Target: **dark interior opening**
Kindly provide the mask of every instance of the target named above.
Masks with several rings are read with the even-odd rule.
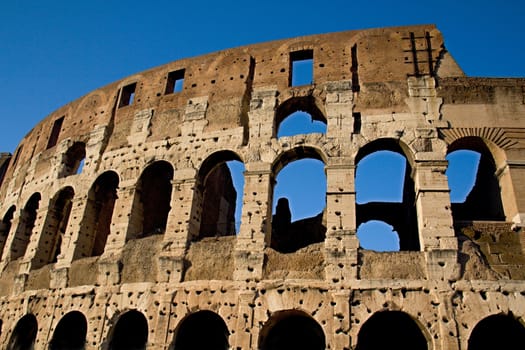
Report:
[[[20,219],[14,239],[11,246],[11,261],[25,255],[26,250],[29,243],[31,234],[34,227],[37,216],[37,211],[39,207],[39,202],[42,196],[38,193],[36,193],[31,196],[26,205],[21,215]]]
[[[34,347],[34,343],[36,338],[38,327],[37,321],[35,315],[29,314],[21,318],[17,323],[8,343],[7,350],[32,350]]]
[[[135,310],[131,310],[123,314],[118,320],[113,330],[109,346],[109,350],[142,350],[146,349],[148,333],[148,327],[147,320],[141,312]]]
[[[46,149],[48,149],[55,146],[58,141],[59,136],[62,126],[64,120],[64,116],[62,116],[62,117],[55,120],[49,137],[48,142]]]
[[[156,234],[161,234],[165,232],[169,213],[171,208],[171,202],[173,171],[173,167],[168,163],[164,161],[158,161],[148,166],[141,175],[137,189],[137,194],[133,208],[133,216],[138,216],[137,221],[141,219],[141,223],[142,231],[138,237],[147,237]]]
[[[12,225],[12,221],[16,207],[16,206],[12,205],[8,210],[0,223],[0,257],[2,256],[3,250],[8,236]]]
[[[63,166],[62,173],[59,175],[62,177],[66,177],[72,175],[79,174],[81,171],[83,162],[86,156],[86,151],[85,147],[86,147],[84,142],[75,142],[66,152],[64,156]]]
[[[202,193],[201,212],[201,217],[198,240],[205,237],[230,236],[236,234],[237,226],[235,217],[237,206],[237,190],[234,185],[232,174],[228,166],[228,162],[235,161],[241,162],[239,157],[232,152],[226,151],[214,153],[204,161],[198,175],[199,189]],[[242,189],[237,189],[242,193]]]
[[[229,332],[225,323],[221,317],[213,312],[209,311],[200,311],[186,317],[181,323],[176,333],[175,339],[170,349],[175,350],[192,350],[196,349],[219,350],[225,350],[229,349],[229,341],[228,343]]]
[[[178,92],[182,91],[184,82],[185,69],[182,69],[174,71],[168,73],[165,94],[177,93]]]
[[[73,311],[65,315],[58,324],[54,332],[53,337],[50,343],[49,350],[82,350],[85,348],[87,329],[87,322],[85,317],[81,312]]]
[[[515,318],[511,315],[497,314],[499,315],[492,315],[482,320],[476,325],[471,334],[468,341],[468,350],[486,350],[501,349],[514,350],[522,349],[525,343],[525,327]]]
[[[268,322],[266,323],[261,331],[260,346],[260,350],[286,350],[293,349],[316,350],[322,350],[326,349],[326,344],[324,332],[320,325],[313,319],[304,313],[297,311],[282,311],[272,316]]]
[[[404,350],[423,350],[428,349],[427,341],[421,330],[415,321],[410,316],[403,312],[397,311],[382,311],[376,313],[365,322],[358,333],[358,342],[356,350],[372,350],[381,349]]]

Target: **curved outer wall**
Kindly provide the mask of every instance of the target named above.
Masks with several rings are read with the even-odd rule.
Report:
[[[141,312],[147,321],[147,349],[169,349],[184,319],[200,310],[214,311],[225,323],[231,349],[258,349],[275,316],[297,309],[320,325],[329,349],[348,349],[356,347],[361,326],[375,313],[386,310],[406,312],[417,324],[431,349],[465,349],[473,328],[486,317],[501,313],[512,315],[521,324],[525,315],[525,279],[521,229],[525,214],[525,79],[467,78],[446,50],[440,32],[432,25],[314,35],[242,47],[169,63],[131,76],[90,93],[66,105],[42,120],[21,142],[6,168],[6,154],[2,154],[3,180],[0,189],[0,203],[2,251],[0,286],[1,348],[12,346],[16,323],[27,314],[35,315],[38,325],[34,348],[46,349],[62,317],[72,311],[82,312],[87,321],[86,349],[114,348],[115,323],[130,310]],[[357,237],[355,170],[359,150],[374,141],[397,145],[410,164],[414,189],[415,227],[419,248],[400,252],[376,253],[360,249]],[[324,239],[291,253],[279,253],[271,248],[272,189],[276,173],[289,162],[307,155],[324,161],[327,182],[326,207],[323,215]],[[499,219],[455,220],[451,211],[445,155],[460,140],[481,140],[494,159],[503,216]],[[242,161],[245,167],[241,226],[237,236],[199,238],[206,176],[218,163],[234,159]],[[169,184],[167,217],[158,234],[144,234],[146,183],[141,176],[148,166],[161,162]],[[103,186],[113,186],[113,210],[106,213],[109,230],[99,255],[85,245],[94,245],[87,217],[95,215],[92,204]],[[305,110],[328,125],[326,133],[276,138],[278,123],[295,110]],[[313,84],[289,86],[293,57],[313,58]],[[55,229],[59,204],[57,195],[66,189],[61,198],[70,205],[68,220],[60,233]],[[171,91],[171,81],[184,77],[182,91]],[[467,251],[467,240],[477,249],[474,253]],[[33,201],[38,203],[32,219],[30,214]],[[84,159],[82,170],[75,173],[79,160]],[[109,181],[95,182],[106,174]]]

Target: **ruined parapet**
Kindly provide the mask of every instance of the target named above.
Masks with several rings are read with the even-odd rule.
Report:
[[[0,186],[0,242],[2,247],[0,285],[1,348],[54,348],[119,349],[124,348],[173,349],[201,348],[268,349],[272,348],[361,349],[402,345],[431,349],[465,349],[491,340],[492,333],[501,343],[523,340],[525,299],[523,219],[525,215],[524,79],[467,78],[446,49],[440,32],[432,24],[314,35],[236,48],[178,61],[129,76],[75,100],[46,117],[22,140],[11,159],[0,155],[0,175],[6,171]],[[277,174],[291,162],[307,158],[323,162],[326,176],[326,207],[317,216],[294,222],[285,214],[272,215],[273,191]],[[355,171],[363,158],[380,150],[394,151],[405,159],[406,167],[402,202],[356,203]],[[471,149],[482,154],[481,173],[470,198],[462,206],[450,203],[446,154],[459,149]],[[360,224],[377,219],[393,225],[399,234],[400,252],[376,252],[363,249],[356,234]],[[277,136],[282,122],[299,110],[326,126],[326,132]],[[235,190],[227,162],[242,162],[244,188]],[[296,62],[309,64],[313,72],[306,83],[294,84]],[[237,195],[243,194],[240,223],[234,217]]]

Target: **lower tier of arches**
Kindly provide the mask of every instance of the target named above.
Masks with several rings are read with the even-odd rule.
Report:
[[[380,348],[407,349],[466,349],[470,350],[485,349],[484,344],[507,344],[510,350],[525,342],[525,298],[523,281],[464,281],[451,284],[430,282],[419,280],[394,280],[357,281],[355,285],[341,285],[337,287],[316,280],[288,281],[278,279],[244,283],[220,280],[195,281],[176,284],[160,283],[133,283],[110,287],[91,286],[27,292],[0,299],[0,318],[1,322],[0,347],[6,349],[162,349],[179,350],[200,348],[213,349],[356,349],[363,350]]]

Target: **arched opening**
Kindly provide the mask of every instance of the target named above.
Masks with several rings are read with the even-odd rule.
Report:
[[[16,206],[12,205],[8,210],[0,223],[0,254],[4,253],[3,252],[3,250],[8,236],[12,225],[12,221],[16,207]]]
[[[511,314],[499,314],[489,316],[479,322],[474,328],[468,340],[468,350],[508,349],[509,350],[516,349],[514,350],[523,349],[525,342],[525,327]]]
[[[399,235],[390,224],[389,225],[382,221],[375,220],[371,220],[360,225],[357,230],[357,236],[359,240],[361,248],[369,250],[386,252],[387,251],[399,251]]]
[[[398,311],[380,311],[371,316],[363,325],[359,331],[357,339],[358,343],[355,349],[360,350],[392,349],[393,350],[423,350],[428,349],[428,341],[419,326],[408,314]]]
[[[99,176],[93,184],[89,192],[85,212],[82,220],[75,258],[94,256],[98,256],[103,253],[110,230],[112,216],[115,202],[117,198],[117,189],[119,182],[118,175],[112,171],[108,171]]]
[[[32,268],[35,269],[39,268],[47,264],[56,262],[61,248],[62,239],[66,232],[67,227],[72,206],[72,201],[74,194],[73,188],[68,186],[56,194],[50,202],[46,219],[36,254],[33,261]]]
[[[324,215],[326,206],[326,177],[324,171],[324,163],[318,153],[312,149],[299,148],[290,151],[280,157],[274,166],[274,172],[277,176],[273,191],[271,248],[282,253],[290,253],[314,243],[324,242],[326,232],[326,224]]]
[[[191,350],[196,349],[219,350],[225,350],[229,349],[229,331],[223,319],[215,313],[210,311],[199,311],[190,315],[183,319],[177,329],[174,341],[169,350]]]
[[[172,190],[173,168],[167,161],[156,161],[145,168],[137,184],[130,221],[130,229],[134,229],[127,238],[134,238],[147,237],[156,234],[164,234],[166,227],[170,208]]]
[[[447,158],[449,165],[447,171],[447,175],[451,191],[452,213],[455,220],[489,220],[494,221],[505,220],[505,216],[502,202],[500,184],[496,173],[497,169],[496,164],[491,152],[484,141],[478,137],[465,137],[454,142],[449,146]],[[454,196],[462,189],[467,193],[463,198]]]
[[[17,323],[10,338],[7,348],[7,350],[33,350],[38,328],[36,317],[32,314],[28,314],[21,318]]]
[[[287,136],[291,136],[299,134],[314,133],[326,133],[327,120],[316,104],[315,98],[312,96],[306,96],[302,97],[294,97],[284,102],[277,108],[274,126],[274,135],[278,137]]]
[[[196,203],[200,203],[200,209],[201,217],[199,229],[199,234],[196,240],[206,237],[229,236],[235,235],[240,226],[240,216],[242,205],[243,183],[243,178],[244,166],[241,160],[235,153],[228,151],[222,151],[213,154],[204,161],[198,175],[198,183],[196,196],[202,199]]]
[[[292,136],[302,134],[317,133],[326,134],[326,123],[318,120],[313,119],[311,115],[306,112],[298,111],[291,114],[284,119],[279,126],[277,134],[278,138],[285,136]]]
[[[377,238],[378,242],[370,245],[377,247],[379,251],[416,251],[420,249],[415,202],[415,194],[414,183],[411,177],[411,167],[400,145],[394,139],[385,139],[372,142],[361,149],[356,156],[356,224],[358,228],[357,234],[358,238],[366,236]],[[398,235],[399,246],[387,246],[381,240],[382,234],[377,234],[377,225],[361,225],[371,221],[378,221],[393,228],[392,231]]]
[[[59,323],[57,325],[50,343],[49,350],[82,350],[85,348],[87,329],[87,321],[84,315],[80,312],[76,311],[72,311],[63,316]]]
[[[63,167],[58,177],[65,177],[81,173],[86,155],[86,146],[84,142],[75,142],[66,152],[63,157]]]
[[[266,322],[261,331],[259,341],[259,349],[264,350],[286,350],[293,349],[316,350],[322,350],[326,349],[326,344],[325,335],[321,326],[311,317],[302,311],[295,310],[279,311],[271,316],[270,319]]]
[[[148,324],[144,315],[140,311],[132,310],[121,315],[114,327],[108,349],[111,350],[141,350],[146,349],[148,333]]]
[[[17,259],[25,254],[27,247],[29,243],[30,237],[34,227],[37,216],[37,211],[39,207],[39,202],[42,196],[38,193],[34,193],[29,199],[20,215],[19,222],[13,241],[11,245],[11,260]]]

